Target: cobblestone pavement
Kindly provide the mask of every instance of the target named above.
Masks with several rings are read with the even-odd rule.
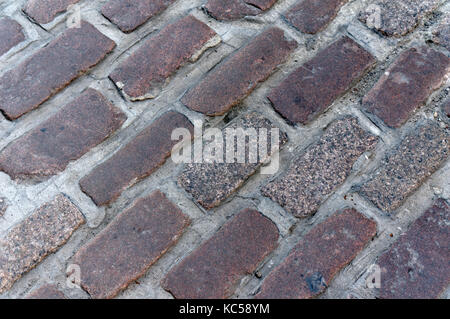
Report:
[[[436,0],[99,0],[2,0],[0,10],[0,298],[450,298],[449,231],[450,166],[449,155],[450,94],[450,1]],[[198,121],[221,132],[235,127],[280,129],[279,169],[273,174],[262,174],[268,161],[242,164],[207,163],[177,164],[170,156],[177,141],[170,135],[179,127],[192,134]]]

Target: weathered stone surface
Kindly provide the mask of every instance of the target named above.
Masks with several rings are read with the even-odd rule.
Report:
[[[381,282],[380,297],[390,299],[427,299],[436,298],[450,285],[450,269],[448,264],[450,259],[449,244],[450,240],[448,224],[450,216],[450,207],[445,200],[439,199],[418,219],[408,229],[390,248],[387,252],[380,257],[377,262],[381,268]]]
[[[359,19],[370,27],[388,36],[403,36],[415,29],[424,17],[436,9],[440,2],[440,0],[398,0],[394,1],[390,0],[376,0],[371,2],[365,10],[360,13]]]
[[[46,299],[50,300],[63,299],[67,299],[65,295],[54,285],[44,285],[32,292],[24,298],[27,299]]]
[[[57,251],[59,247],[67,242],[75,230],[85,222],[84,218],[80,211],[64,195],[59,195],[52,201],[44,205],[29,216],[19,224],[12,229],[4,238],[0,239],[0,294],[8,289],[23,275],[35,267],[45,258],[49,255]]]
[[[179,185],[192,195],[195,200],[204,207],[209,209],[217,206],[225,200],[244,184],[247,179],[254,174],[273,153],[276,146],[274,145],[272,150],[272,138],[271,129],[276,127],[271,122],[257,113],[253,112],[244,116],[226,127],[222,132],[223,140],[224,140],[222,161],[204,161],[200,163],[187,164],[184,169],[178,180]],[[253,141],[244,142],[240,145],[241,138],[236,143],[233,139],[233,146],[236,151],[238,145],[245,147],[245,158],[242,160],[236,157],[234,163],[228,162],[226,156],[227,138],[232,138],[233,132],[230,130],[236,130],[240,128],[245,130],[254,129],[258,132],[262,129],[266,129],[268,133],[259,135],[265,137],[268,143],[267,154],[260,154],[264,151],[260,146],[255,149],[251,149],[249,144]],[[279,139],[278,146],[280,147],[287,142],[287,135],[283,132],[279,132]],[[255,160],[251,161],[253,155]]]
[[[80,28],[70,28],[45,47],[39,50],[29,58],[18,66],[7,72],[0,79],[0,109],[9,119],[13,120],[36,108],[77,78],[101,61],[106,55],[114,49],[115,43],[101,33],[94,27],[88,23],[83,21]]]
[[[378,138],[360,128],[357,118],[347,117],[331,124],[318,142],[313,145],[302,155],[295,160],[286,173],[262,188],[262,195],[269,197],[297,217],[306,217],[316,212],[319,207],[347,178],[351,172],[353,165],[362,154],[373,149],[378,142]]]
[[[120,30],[126,33],[130,33],[153,17],[167,9],[175,0],[109,0],[101,9],[102,14],[113,23],[118,26]]]
[[[175,298],[190,299],[210,299],[227,298],[231,296],[242,277],[255,271],[257,267],[264,259],[277,245],[279,234],[276,225],[269,219],[254,210],[247,209],[242,211],[226,224],[212,237],[172,269],[162,283],[163,287],[171,293]]]
[[[218,20],[234,20],[242,18],[246,16],[254,16],[264,12],[268,10],[275,4],[277,0],[230,0],[226,1],[220,0],[209,0],[205,6],[206,11],[213,17]]]
[[[79,2],[81,0],[28,0],[23,10],[29,17],[39,24],[45,24],[51,22],[59,14],[67,10],[69,6]]]
[[[292,73],[276,88],[269,94],[268,98],[272,102],[274,109],[278,112],[291,123],[301,123],[305,124],[311,121],[333,103],[333,101],[342,95],[374,65],[376,60],[373,56],[348,37],[344,37],[335,42],[318,54],[311,60]]]
[[[264,281],[260,292],[256,298],[285,299],[300,299],[311,298],[323,293],[337,273],[352,261],[357,255],[376,234],[377,228],[376,223],[361,214],[354,209],[347,209],[330,217],[324,222],[316,226],[300,240],[286,259]]]
[[[446,49],[450,51],[450,13],[447,14],[447,15],[442,21],[439,27],[433,33],[434,36],[433,39],[434,42],[439,44],[446,48]]]
[[[444,112],[447,116],[448,117],[450,118],[450,98],[448,98],[443,107]]]
[[[450,59],[441,53],[425,46],[417,47],[406,51],[392,64],[368,94],[363,98],[363,105],[369,112],[374,114],[383,120],[385,124],[391,127],[397,128],[404,124],[418,108],[425,104],[427,99],[431,93],[442,85],[445,81],[446,77],[450,71]]]
[[[88,89],[79,97],[67,105],[49,119],[28,133],[20,137],[0,152],[0,170],[6,172],[12,179],[43,178],[51,176],[63,171],[71,161],[77,160],[91,149],[103,141],[120,127],[126,119],[125,115],[96,90]]]
[[[98,166],[80,181],[82,191],[89,195],[98,206],[106,205],[117,199],[124,190],[150,175],[165,162],[170,155],[173,147],[179,142],[171,140],[172,131],[177,128],[187,128],[193,135],[193,124],[183,115],[176,112],[170,111],[161,116],[129,143],[122,148],[110,158],[106,161]]]
[[[393,212],[402,205],[405,199],[418,189],[421,184],[438,169],[448,158],[450,145],[448,133],[439,127],[436,123],[429,121],[424,124],[419,126],[403,140],[395,150],[389,154],[370,180],[360,187],[359,193],[384,211]]]
[[[203,51],[220,43],[220,37],[209,27],[192,16],[187,16],[166,27],[157,35],[144,42],[142,46],[116,69],[111,73],[110,77],[128,98],[132,100],[140,100],[157,97],[163,86],[176,71],[178,69],[189,61],[197,59]]]
[[[94,298],[112,298],[141,276],[166,252],[176,243],[190,222],[180,209],[168,200],[162,192],[156,191],[148,197],[139,200],[129,209],[119,215],[101,232],[89,243],[80,249],[74,257],[73,263],[80,266],[81,274],[81,286]]]
[[[14,20],[8,17],[0,18],[0,57],[7,52],[12,48],[20,43],[26,39],[24,35],[22,26]]]
[[[259,35],[243,48],[216,68],[210,73],[197,85],[189,91],[181,100],[186,106],[195,111],[203,113],[210,116],[222,115],[239,103],[252,92],[259,83],[264,81],[268,78],[278,65],[284,62],[297,45],[295,41],[287,41],[283,31],[277,28],[270,28]]]
[[[342,6],[348,2],[348,0],[317,0],[313,1],[305,0],[300,0],[289,9],[284,15],[285,18],[289,23],[302,32],[310,34],[315,34],[323,30],[336,16]]]

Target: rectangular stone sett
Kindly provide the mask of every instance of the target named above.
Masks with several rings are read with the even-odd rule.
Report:
[[[307,217],[315,213],[321,205],[338,187],[342,185],[350,174],[354,164],[362,154],[375,148],[378,142],[378,138],[362,129],[355,117],[345,117],[330,124],[319,141],[307,149],[305,153],[294,160],[287,172],[262,188],[262,194],[268,197],[299,218]]]
[[[263,32],[254,39],[248,44],[222,63],[208,74],[202,81],[184,95],[181,101],[192,110],[211,116],[223,115],[233,107],[238,104],[252,92],[260,82],[265,81],[273,72],[277,66],[285,61],[289,55],[297,46],[296,41],[289,41],[284,37],[284,32],[280,29],[273,27]]]
[[[81,0],[28,0],[23,10],[32,20],[39,24],[46,24],[51,22],[59,14],[66,11],[70,6],[76,4]]]
[[[156,97],[172,75],[182,66],[191,60],[196,60],[207,49],[216,45],[221,41],[219,36],[209,27],[192,16],[187,16],[166,27],[155,36],[145,41],[136,52],[129,57],[117,68],[110,74],[110,78],[123,93],[127,97],[132,100],[140,100]]]
[[[241,279],[246,275],[253,273],[266,256],[270,254],[277,246],[279,235],[278,229],[272,221],[255,210],[245,209],[236,215],[208,240],[172,269],[162,282],[163,287],[172,294],[175,298],[186,299],[222,299],[230,297],[234,292]]]
[[[0,18],[0,56],[6,53],[12,48],[25,40],[25,35],[24,35],[22,26],[14,20],[8,17]]]
[[[320,52],[311,60],[293,72],[276,88],[272,90],[268,96],[275,110],[291,123],[298,123],[307,124],[324,111],[339,97],[349,90],[355,82],[361,78],[376,62],[374,57],[355,42],[348,37],[344,36]]]
[[[271,8],[278,0],[230,0],[226,1],[220,0],[209,0],[205,6],[206,11],[213,17],[218,20],[235,20],[243,18],[247,16],[254,16],[264,12]]]
[[[49,119],[13,142],[3,149],[0,154],[0,170],[10,175],[12,179],[43,178],[51,176],[63,171],[71,161],[77,160],[94,147],[98,145],[119,129],[126,119],[125,115],[96,90],[87,89],[84,93],[64,107]]]
[[[115,48],[115,43],[90,24],[83,21],[80,28],[69,28],[46,46],[39,50],[19,65],[5,73],[0,79],[0,110],[9,120],[14,120],[38,107],[77,78],[104,59],[106,55]]]

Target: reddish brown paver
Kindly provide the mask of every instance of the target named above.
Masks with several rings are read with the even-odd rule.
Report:
[[[205,6],[206,11],[213,17],[218,20],[234,20],[242,18],[246,16],[254,16],[266,11],[272,7],[278,0],[230,0],[226,1],[220,0],[209,0]]]
[[[398,0],[394,1],[390,0],[373,0],[360,14],[359,19],[371,28],[388,36],[403,36],[415,29],[425,16],[429,14],[440,5],[440,0]]]
[[[45,24],[49,23],[59,14],[66,11],[70,5],[77,4],[80,0],[28,0],[23,10],[30,18],[39,24]]]
[[[119,215],[101,232],[89,243],[81,248],[73,258],[73,263],[80,266],[81,274],[81,286],[94,298],[112,298],[141,276],[163,255],[177,242],[190,222],[180,209],[167,199],[165,195],[159,191],[156,191],[149,196],[139,200],[129,209]]]
[[[126,119],[125,115],[96,90],[88,89],[81,95],[63,108],[49,119],[13,142],[0,152],[0,170],[8,174],[13,179],[42,178],[51,176],[63,171],[71,161],[77,160],[91,149],[101,143],[120,127]]]
[[[144,42],[140,48],[111,73],[110,78],[121,89],[124,94],[132,100],[140,100],[156,97],[172,75],[183,65],[192,59],[197,59],[201,52],[210,47],[217,45],[220,41],[220,37],[209,27],[192,16],[187,16],[166,27],[157,35]]]
[[[208,162],[187,164],[179,177],[178,182],[187,192],[191,194],[196,201],[205,208],[210,209],[217,206],[228,198],[249,179],[274,152],[271,143],[272,135],[271,130],[276,127],[267,119],[260,114],[253,112],[235,121],[222,130],[222,135],[225,142],[223,146],[223,157],[213,163]],[[260,129],[266,129],[268,134],[263,134],[269,145],[267,147],[267,154],[262,155],[262,148],[251,150],[250,145],[251,141],[241,143],[245,146],[246,152],[246,157],[242,160],[235,158],[235,163],[231,163],[226,160],[226,142],[233,134],[238,132],[237,129],[253,129],[260,133]],[[287,142],[287,135],[283,132],[279,132],[279,148]],[[256,160],[252,161],[249,154],[250,150],[253,152]],[[234,148],[237,149],[236,145],[240,145],[242,139],[238,139],[238,143],[233,141]],[[261,134],[259,140],[261,141]]]
[[[450,270],[449,265],[450,255],[449,245],[450,239],[448,225],[450,214],[450,207],[445,200],[439,199],[418,219],[408,229],[377,261],[381,269],[381,282],[380,297],[388,299],[428,299],[437,298],[450,285]]]
[[[447,13],[446,17],[443,19],[439,26],[433,33],[434,36],[433,39],[434,42],[439,44],[446,48],[446,49],[450,51],[450,13]]]
[[[46,299],[51,300],[62,299],[66,299],[66,296],[54,285],[47,284],[35,290],[26,296],[25,299]]]
[[[0,19],[0,56],[6,53],[12,48],[25,40],[25,35],[24,35],[22,26],[13,19],[6,17]]]
[[[80,181],[82,191],[89,195],[98,206],[106,205],[117,199],[124,190],[150,175],[158,168],[162,165],[171,154],[172,149],[178,142],[171,139],[172,131],[177,128],[184,128],[189,130],[193,135],[193,124],[183,115],[174,111],[170,111],[161,116],[129,143],[122,148],[110,158],[106,161],[98,166]]]
[[[262,194],[270,198],[297,217],[306,217],[316,212],[319,207],[338,187],[342,185],[350,174],[354,163],[364,153],[374,149],[378,142],[378,138],[361,128],[356,117],[345,117],[330,124],[320,140],[306,150],[304,154],[294,160],[287,172],[262,188]]]
[[[305,0],[300,0],[290,8],[284,15],[285,19],[294,27],[304,33],[313,34],[320,32],[335,18],[342,6],[348,2],[348,0],[317,0],[313,1]]]
[[[232,295],[242,277],[255,271],[257,267],[264,259],[277,245],[279,235],[277,227],[271,220],[252,209],[245,209],[238,214],[207,241],[172,269],[162,283],[163,287],[176,298],[189,299],[206,299],[227,298]]]
[[[270,28],[259,35],[243,48],[216,68],[210,73],[197,85],[189,91],[181,100],[186,106],[195,111],[203,113],[210,116],[215,116],[224,114],[234,106],[238,104],[254,90],[259,83],[265,81],[273,72],[278,65],[284,62],[292,51],[297,47],[297,43],[286,39],[282,30],[277,28]]]
[[[72,81],[100,62],[106,55],[114,49],[115,43],[90,24],[83,21],[80,28],[69,28],[49,44],[35,53],[29,58],[16,67],[4,74],[0,79],[0,109],[9,119],[14,120],[36,108],[65,87]]]
[[[169,7],[176,0],[110,0],[101,8],[101,13],[114,24],[118,26],[120,30],[126,33],[130,33],[153,17],[159,14]]]
[[[278,87],[271,91],[268,97],[272,103],[275,110],[278,112],[291,123],[300,123],[305,124],[311,121],[328,107],[339,97],[352,87],[353,83],[361,78],[366,72],[370,68],[375,64],[375,58],[369,53],[348,37],[344,36],[319,53],[311,60],[290,74]]]
[[[412,48],[404,52],[389,68],[367,95],[363,98],[363,106],[369,112],[374,114],[383,120],[385,124],[390,127],[397,128],[403,125],[412,115],[416,110],[425,104],[427,99],[433,91],[439,88],[445,81],[447,76],[450,71],[450,58],[439,52],[424,46],[416,48]]]
[[[85,221],[84,217],[77,207],[73,205],[69,199],[63,195],[58,195],[54,200],[42,206],[12,229],[9,232],[4,238],[0,239],[0,293],[10,288],[16,280],[35,267],[50,254],[55,252],[68,241],[74,231],[78,229]]]
[[[260,292],[256,298],[283,299],[300,299],[311,298],[324,292],[336,274],[353,260],[358,254],[376,234],[377,226],[375,222],[369,219],[354,209],[347,209],[330,217],[325,221],[315,227],[306,235],[302,238],[289,255],[264,281]]]
[[[385,160],[370,180],[360,187],[359,193],[373,203],[379,208],[387,212],[393,212],[403,204],[404,200],[417,190],[424,181],[443,165],[448,158],[450,147],[448,132],[432,121],[420,125],[407,135],[396,149],[388,154]]]

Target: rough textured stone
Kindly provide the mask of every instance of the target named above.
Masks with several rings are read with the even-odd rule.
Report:
[[[126,188],[130,187],[139,181],[147,177],[163,164],[171,154],[172,148],[179,142],[171,140],[172,131],[177,128],[187,128],[193,135],[193,126],[189,120],[183,115],[179,113],[171,111],[166,113],[156,120],[135,138],[106,161],[98,166],[89,174],[80,181],[82,191],[89,195],[98,206],[106,205],[117,199]]]
[[[286,173],[268,184],[262,190],[263,195],[271,198],[297,217],[306,217],[316,212],[319,207],[348,177],[356,160],[364,153],[371,150],[376,146],[378,138],[363,130],[358,123],[357,118],[348,117],[333,122],[327,129],[319,141],[306,150],[306,152],[295,160]]]
[[[99,234],[89,243],[80,249],[74,257],[73,263],[80,266],[81,274],[81,286],[94,298],[112,298],[141,276],[168,250],[176,243],[190,222],[180,209],[168,200],[162,192],[156,191],[148,197],[138,200],[134,206],[118,216]]]
[[[276,111],[278,112],[291,123],[301,123],[305,124],[311,121],[328,107],[340,96],[350,89],[354,82],[360,79],[370,67],[374,66],[375,60],[373,56],[348,37],[344,37],[335,42],[318,54],[310,61],[306,63],[288,76],[282,83],[270,93],[268,97]]]
[[[0,79],[0,109],[8,118],[13,120],[36,108],[81,75],[101,61],[115,47],[115,43],[101,33],[94,27],[88,23],[83,21],[80,28],[70,28],[45,47],[38,51],[18,66],[7,72]]]
[[[434,42],[439,44],[446,48],[446,49],[450,51],[450,13],[447,14],[447,15],[442,21],[439,27],[433,33],[434,36],[433,39]]]
[[[80,96],[63,108],[49,119],[7,146],[0,154],[0,170],[6,172],[13,179],[40,178],[48,177],[63,171],[70,162],[78,159],[94,147],[103,141],[120,127],[126,119],[125,115],[98,92],[92,89],[88,89]]]
[[[153,98],[157,96],[161,90],[163,86],[176,71],[179,68],[190,60],[195,60],[205,50],[220,43],[220,37],[209,27],[192,16],[187,16],[166,27],[157,35],[144,42],[142,46],[116,69],[112,73],[110,77],[128,98],[132,100],[142,100],[148,98]]]
[[[398,0],[394,1],[390,0],[375,0],[369,4],[367,8],[362,12],[360,14],[359,19],[370,27],[388,36],[403,36],[410,32],[420,23],[424,16],[425,16],[432,12],[439,4],[441,0]]]
[[[259,14],[269,9],[275,4],[277,0],[230,0],[226,1],[220,0],[209,0],[205,6],[206,11],[213,17],[218,20],[234,20],[242,18],[246,16],[254,16]]]
[[[272,272],[263,283],[261,291],[256,298],[285,299],[300,299],[311,298],[320,294],[326,289],[336,274],[353,260],[357,255],[376,234],[377,227],[375,222],[365,217],[354,209],[347,209],[333,215],[324,222],[316,226],[307,234],[301,240],[294,248],[285,261]]]
[[[297,29],[304,33],[313,34],[320,32],[335,18],[342,6],[348,2],[348,0],[317,0],[313,1],[305,0],[300,0],[289,9],[284,15],[286,20]]]
[[[283,31],[277,28],[270,28],[259,35],[243,48],[217,67],[202,80],[198,85],[193,88],[182,98],[182,102],[192,110],[203,113],[210,116],[223,115],[234,106],[238,104],[254,90],[258,83],[262,82],[268,78],[278,65],[284,62],[288,56],[297,46],[296,42],[286,40]]]
[[[113,23],[119,27],[121,31],[128,33],[133,31],[153,17],[157,15],[169,7],[175,0],[109,0],[101,9],[102,14]]]
[[[448,117],[450,118],[450,98],[448,98],[443,107],[444,112],[447,116]]]
[[[388,69],[373,88],[363,99],[363,105],[369,112],[374,114],[383,120],[386,125],[397,128],[406,122],[416,110],[424,104],[431,93],[442,85],[445,81],[447,76],[450,71],[450,59],[441,53],[425,46],[410,49],[403,53]]]
[[[16,280],[36,266],[47,256],[57,251],[59,247],[66,243],[76,229],[85,222],[84,218],[80,211],[64,195],[59,195],[52,201],[44,205],[29,216],[19,224],[12,229],[4,238],[0,239],[0,293],[10,288]]]
[[[45,285],[41,287],[32,292],[28,295],[27,295],[25,299],[46,299],[50,300],[63,299],[67,299],[65,295],[54,285]]]
[[[418,127],[404,139],[396,149],[387,156],[384,162],[369,181],[360,187],[359,193],[372,202],[383,211],[392,212],[401,206],[405,199],[410,195],[447,160],[449,153],[449,136],[447,132],[439,127],[436,123],[430,121]]]
[[[69,6],[75,4],[81,0],[28,0],[23,10],[29,17],[39,24],[45,24],[51,22],[58,14],[63,12],[67,10]]]
[[[163,287],[177,298],[187,299],[226,298],[231,296],[242,277],[255,271],[257,267],[264,259],[277,245],[279,234],[276,225],[270,220],[254,210],[247,209],[242,211],[226,224],[212,237],[172,269],[162,283]]]
[[[449,266],[450,254],[449,245],[450,239],[448,223],[450,216],[450,207],[445,200],[439,199],[418,219],[408,229],[390,248],[387,252],[380,257],[377,262],[381,268],[381,282],[380,297],[392,299],[427,299],[436,298],[450,285],[450,270]]]
[[[192,195],[195,200],[204,207],[208,209],[215,207],[232,195],[238,188],[242,186],[249,177],[256,173],[258,169],[270,156],[273,152],[271,142],[272,136],[270,130],[275,128],[271,122],[259,114],[254,112],[244,116],[226,127],[221,133],[225,142],[223,145],[223,160],[220,162],[215,161],[212,163],[207,162],[187,164],[184,169],[178,180],[179,185]],[[236,163],[229,163],[226,161],[227,135],[232,133],[226,129],[239,129],[255,129],[258,133],[260,129],[266,129],[267,133],[266,137],[268,142],[267,153],[264,157],[259,154],[254,154],[256,161],[250,161],[249,146],[250,140],[244,144],[246,157],[243,161],[236,159]],[[287,136],[284,132],[280,132],[279,137],[279,147],[287,142]],[[235,149],[238,144],[234,140],[233,144]],[[258,148],[257,152],[262,153],[262,149]]]
[[[0,57],[7,52],[12,48],[20,43],[26,39],[24,35],[22,26],[14,20],[8,17],[0,18]]]

